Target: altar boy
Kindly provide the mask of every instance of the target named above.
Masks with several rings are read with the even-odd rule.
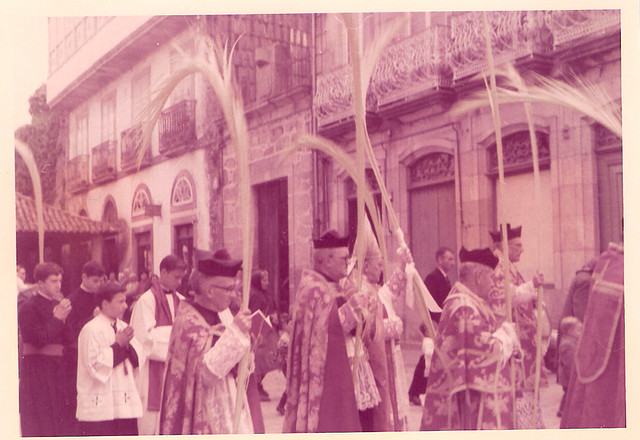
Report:
[[[78,346],[77,409],[76,416],[80,423],[80,436],[137,435],[137,418],[142,416],[142,404],[134,380],[142,354],[142,349],[133,337],[133,329],[121,319],[127,307],[124,289],[118,282],[108,282],[98,289],[95,297],[101,311],[83,327],[79,335]]]

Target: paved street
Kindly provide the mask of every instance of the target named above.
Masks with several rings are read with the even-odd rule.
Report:
[[[282,430],[283,416],[277,413],[276,408],[277,404],[285,386],[285,379],[280,371],[273,371],[266,376],[263,382],[265,390],[269,393],[271,400],[267,402],[262,402],[262,409],[267,433],[280,433]],[[559,428],[560,419],[556,415],[559,403],[562,396],[562,389],[555,381],[555,374],[549,374],[549,385],[541,389],[541,393],[542,409],[544,421],[547,428]],[[420,349],[418,345],[413,344],[411,345],[403,346],[403,351],[407,380],[407,385],[409,385],[415,366],[420,355]],[[419,430],[420,420],[422,413],[422,407],[411,405],[410,407],[409,422],[410,430]]]

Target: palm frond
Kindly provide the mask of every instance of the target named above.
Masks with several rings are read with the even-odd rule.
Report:
[[[43,202],[43,194],[41,181],[38,166],[32,151],[30,147],[18,138],[14,136],[14,147],[15,151],[22,159],[26,165],[32,182],[34,194],[34,200],[36,211],[36,215],[38,227],[38,259],[39,263],[44,263],[44,225]]]
[[[330,157],[347,172],[357,186],[361,185],[364,189],[364,197],[365,205],[371,214],[372,225],[376,235],[379,237],[383,236],[384,232],[383,226],[380,220],[379,215],[375,215],[377,208],[373,194],[367,184],[365,179],[360,179],[353,159],[339,146],[331,141],[319,136],[309,135],[305,134],[298,137],[293,144],[286,148],[282,151],[279,160],[279,164],[281,164],[297,152],[308,149],[313,149],[321,152]],[[385,251],[384,250],[381,244],[381,251]]]
[[[253,207],[249,171],[249,138],[245,116],[241,98],[233,81],[232,60],[234,45],[230,50],[228,44],[220,45],[207,36],[199,35],[197,39],[201,50],[195,56],[189,56],[179,48],[176,49],[183,60],[176,71],[163,80],[153,98],[140,117],[140,122],[143,127],[143,141],[139,152],[141,160],[145,148],[148,148],[153,130],[172,91],[187,76],[199,72],[209,81],[221,107],[236,153],[238,168],[239,206],[241,210],[242,224],[243,275],[242,308],[247,309],[249,300],[250,280],[252,269],[253,235]],[[234,420],[234,432],[237,432],[242,406],[246,403],[243,394],[246,390],[249,358],[247,353],[240,363]]]
[[[383,52],[399,32],[407,23],[407,19],[396,19],[385,25],[380,31],[376,32],[376,36],[372,42],[366,48],[362,57],[361,66],[361,79],[362,89],[363,94],[361,99],[366,100],[366,92],[369,86],[370,81],[376,66]]]
[[[603,87],[587,79],[573,74],[565,80],[551,78],[532,72],[529,86],[524,79],[511,64],[507,64],[495,73],[502,80],[501,85],[496,88],[496,95],[502,103],[517,103],[526,102],[533,103],[550,104],[570,109],[587,116],[601,124],[618,136],[622,138],[622,116],[620,108]],[[451,110],[452,114],[458,115],[470,112],[487,106],[487,97],[485,92],[475,92],[455,104]]]

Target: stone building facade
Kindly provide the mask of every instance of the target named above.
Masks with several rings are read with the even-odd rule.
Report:
[[[424,274],[433,269],[435,249],[442,246],[471,248],[490,245],[489,231],[496,229],[498,205],[498,174],[493,120],[489,106],[462,113],[459,108],[472,93],[486,88],[479,74],[487,67],[482,12],[444,12],[426,14],[364,14],[362,33],[364,51],[386,22],[399,18],[405,20],[404,32],[386,49],[373,74],[366,104],[369,133],[378,163],[420,271]],[[556,323],[568,287],[577,268],[606,248],[608,241],[620,241],[622,214],[622,140],[580,113],[560,106],[533,103],[532,113],[539,146],[541,202],[535,203],[531,146],[524,106],[519,103],[500,105],[505,161],[506,222],[523,226],[524,253],[518,267],[528,279],[538,268],[545,274],[545,298],[552,324]],[[487,13],[495,63],[513,63],[523,77],[536,73],[558,79],[569,78],[571,72],[605,89],[613,103],[621,104],[619,11],[508,11]],[[351,85],[346,57],[346,36],[334,30],[337,17],[328,15],[320,18],[319,32],[326,37],[318,51],[325,56],[327,51],[341,52],[319,69],[315,102],[319,133],[354,151],[353,121],[349,111]],[[354,211],[349,209],[348,178],[338,170],[329,171],[335,185],[330,202],[342,227],[355,224]]]
[[[269,269],[279,308],[287,310],[302,270],[311,264],[311,240],[329,226],[346,234],[355,226],[355,188],[344,171],[321,154],[303,151],[282,162],[279,154],[302,133],[320,134],[354,154],[354,135],[346,35],[338,14],[258,15],[239,16],[90,17],[50,19],[50,74],[47,86],[49,104],[68,113],[66,209],[117,225],[121,232],[91,245],[92,253],[115,270],[156,271],[161,258],[169,252],[183,253],[191,261],[193,248],[210,249],[225,246],[238,256],[241,251],[236,159],[217,102],[205,80],[199,74],[179,85],[163,114],[142,167],[138,169],[127,132],[135,129],[135,116],[159,80],[171,71],[176,44],[186,51],[192,50],[194,35],[203,32],[233,42],[242,34],[235,50],[234,66],[244,103],[250,134],[251,181],[256,215],[254,266]],[[431,270],[436,247],[486,246],[497,223],[497,172],[493,124],[489,107],[461,113],[456,110],[468,95],[485,87],[478,75],[486,66],[481,12],[364,13],[361,31],[365,49],[385,25],[395,19],[406,20],[401,32],[384,52],[375,70],[367,97],[367,121],[375,155],[421,274]],[[526,118],[522,104],[501,105],[506,171],[507,222],[523,225],[524,254],[520,267],[527,277],[538,267],[545,273],[547,306],[554,323],[575,269],[621,235],[622,212],[622,141],[579,112],[546,104],[533,104],[533,118],[540,147],[542,202],[534,208],[532,165]],[[613,102],[621,103],[620,11],[507,11],[488,14],[496,63],[512,62],[524,76],[534,72],[560,79],[571,70],[606,89]],[[393,261],[395,244],[388,250]]]

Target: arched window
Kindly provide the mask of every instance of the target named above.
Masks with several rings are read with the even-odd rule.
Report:
[[[148,188],[145,184],[140,184],[135,192],[132,203],[132,220],[137,220],[143,218],[147,216],[146,211],[146,206],[151,204],[151,196],[150,192]]]
[[[196,197],[194,181],[191,175],[186,171],[184,170],[179,172],[173,184],[171,196],[171,212],[181,211],[196,208]]]
[[[435,184],[446,182],[453,181],[455,177],[455,167],[453,154],[442,152],[433,152],[426,155],[415,161],[408,169],[408,187],[411,189],[419,186]]]
[[[533,168],[532,149],[529,131],[518,131],[503,137],[503,153],[505,173],[521,173],[531,172]],[[550,153],[549,134],[540,131],[536,131],[536,138],[538,146],[538,156],[540,169],[548,169],[550,162]],[[497,176],[498,172],[497,149],[495,142],[488,147],[488,171],[490,175]]]

